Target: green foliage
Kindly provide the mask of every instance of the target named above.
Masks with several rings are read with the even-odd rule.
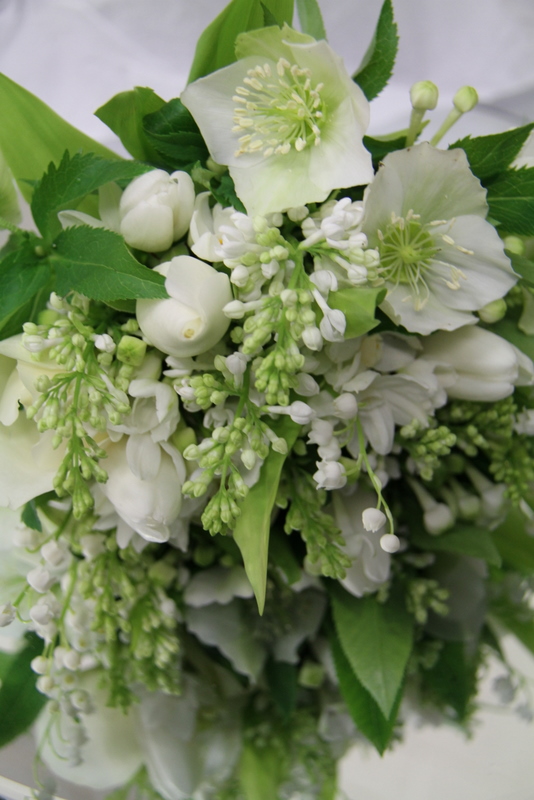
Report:
[[[2,122],[0,126],[0,148],[25,198],[29,201],[33,191],[32,186],[26,182],[39,180],[50,162],[59,164],[66,149],[73,153],[80,152],[93,153],[104,158],[118,158],[115,154],[66,122],[44,103],[32,94],[5,76],[0,74],[0,106],[2,110]]]
[[[534,654],[534,611],[526,605],[514,603],[505,597],[501,597],[491,605],[491,614],[527,648]]]
[[[265,669],[265,675],[271,696],[280,713],[284,719],[288,719],[293,712],[296,706],[298,686],[297,685],[297,666],[286,662],[271,660],[267,662]]]
[[[375,318],[376,307],[381,303],[387,291],[383,288],[359,287],[341,289],[335,292],[329,292],[328,303],[332,309],[339,309],[345,314],[346,322],[345,339],[361,336],[374,328],[379,324],[379,320]]]
[[[490,533],[504,563],[523,574],[530,575],[534,574],[534,538],[526,530],[527,517],[518,509],[514,509],[509,512],[505,521]]]
[[[432,536],[426,533],[421,529],[414,532],[410,535],[410,542],[423,550],[431,552],[447,552],[470,556],[481,559],[498,568],[501,564],[501,558],[498,550],[493,541],[491,533],[486,529],[468,525],[456,525],[452,531],[444,533],[438,536]]]
[[[520,151],[529,134],[534,127],[534,123],[500,133],[472,138],[468,136],[455,142],[449,146],[449,150],[459,148],[463,149],[466,154],[472,172],[483,181],[495,177],[512,163]]]
[[[56,273],[56,291],[62,296],[73,290],[95,300],[108,301],[141,298],[168,298],[164,285],[164,277],[142,265],[132,256],[121,236],[103,228],[94,229],[86,226],[67,228],[58,236],[50,260]]]
[[[423,692],[441,707],[448,707],[453,710],[458,721],[465,722],[472,710],[471,701],[476,692],[477,680],[478,657],[468,654],[466,645],[462,642],[444,642],[437,662],[430,670],[421,670],[421,674]]]
[[[8,253],[0,262],[0,280],[2,288],[0,295],[0,338],[6,338],[10,333],[12,326],[8,324],[23,317],[20,326],[31,318],[31,308],[34,303],[38,303],[41,293],[48,295],[50,291],[50,273],[49,266],[46,260],[35,253],[36,243],[40,242],[36,237],[30,234],[23,241],[19,248]]]
[[[226,207],[230,206],[243,213],[247,213],[243,204],[237,196],[233,179],[228,173],[224,173],[219,179],[215,178],[210,182],[210,189],[212,194],[215,199],[221,206]]]
[[[34,221],[45,238],[50,238],[58,234],[62,228],[57,216],[60,210],[76,208],[80,201],[104,184],[114,181],[131,179],[150,169],[144,165],[134,162],[104,159],[92,154],[81,155],[76,153],[72,158],[67,150],[57,168],[53,162],[35,188],[31,204]]]
[[[341,693],[349,711],[357,727],[375,747],[381,756],[391,741],[402,695],[402,686],[398,692],[389,717],[384,716],[378,704],[357,678],[350,664],[337,639],[332,635],[331,640],[331,646]]]
[[[514,271],[521,276],[522,282],[534,288],[534,262],[529,258],[506,250],[506,255],[510,258]]]
[[[157,158],[172,170],[190,168],[198,161],[203,162],[208,158],[209,154],[199,129],[191,114],[183,105],[180,100],[176,98],[165,104],[158,110],[145,116],[142,123],[144,135],[156,154]]]
[[[276,528],[271,528],[269,547],[269,551],[270,561],[282,570],[289,585],[291,585],[301,579],[302,573],[299,562],[293,553],[288,542],[288,538]]]
[[[385,717],[390,718],[396,703],[412,648],[413,630],[413,617],[408,613],[401,592],[392,592],[387,602],[381,604],[374,595],[357,598],[347,592],[335,583],[331,588],[331,595],[334,621],[340,644],[357,678],[376,702]]]
[[[373,99],[383,90],[392,74],[398,47],[397,25],[394,19],[393,8],[391,0],[384,0],[372,41],[358,69],[352,78],[360,87],[368,100]]]
[[[157,161],[157,152],[149,140],[143,128],[143,117],[158,111],[165,103],[152,89],[145,87],[136,87],[132,90],[121,92],[112,98],[94,113],[100,119],[117,135],[128,152],[135,158],[142,161]]]
[[[249,800],[272,800],[277,797],[279,784],[281,777],[281,768],[279,755],[276,749],[267,746],[260,748],[246,742],[242,751],[239,767],[239,777],[244,796]]]
[[[271,450],[262,467],[259,480],[250,490],[241,505],[241,512],[234,530],[234,538],[240,549],[248,578],[253,588],[260,615],[264,611],[267,576],[267,571],[271,515],[276,499],[282,469],[286,456]],[[287,417],[284,421],[272,426],[278,435],[286,439],[290,451],[301,427]]]
[[[42,525],[37,512],[37,506],[35,500],[30,500],[24,507],[21,516],[21,520],[24,525],[29,528],[41,532],[42,530]]]
[[[374,166],[376,170],[386,155],[392,152],[406,148],[406,138],[410,129],[404,129],[390,134],[376,137],[364,136],[363,141],[364,146],[371,154]],[[429,123],[429,120],[425,120],[420,123],[417,133],[418,136]]]
[[[489,207],[489,216],[500,225],[504,231],[524,236],[534,236],[534,168],[523,168],[518,170],[510,169],[500,173],[497,177],[487,184],[488,193],[487,200]]]
[[[206,75],[230,64],[236,61],[234,47],[236,39],[240,33],[261,28],[267,24],[263,7],[265,6],[280,26],[284,23],[291,24],[293,15],[294,0],[232,0],[201,35],[198,41],[188,81],[192,82]]]
[[[327,39],[323,19],[319,5],[316,0],[296,0],[297,6],[297,11],[302,32],[311,36],[317,40]]]
[[[34,634],[27,634],[25,647],[17,653],[13,654],[0,653],[0,747],[4,746],[25,732],[34,721],[48,699],[35,688],[37,676],[31,669],[31,661],[42,652],[43,641]]]

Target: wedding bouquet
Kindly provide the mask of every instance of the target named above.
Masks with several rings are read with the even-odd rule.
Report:
[[[370,105],[391,76],[398,42],[391,1],[385,0],[372,42],[353,78],[327,43],[316,0],[298,0],[301,33],[293,28],[293,0],[233,0],[200,37],[187,89],[167,103],[146,87],[124,91],[96,112],[119,137],[134,160],[121,159],[64,122],[45,105],[4,76],[0,77],[0,226],[10,233],[0,253],[0,550],[0,624],[20,639],[13,654],[0,654],[0,746],[14,739],[37,720],[36,781],[45,797],[43,766],[82,785],[173,800],[330,800],[336,796],[336,762],[353,742],[368,740],[382,753],[400,737],[408,710],[468,726],[476,707],[477,681],[490,655],[502,662],[496,689],[527,720],[534,715],[531,687],[507,662],[499,641],[506,630],[533,651],[534,510],[534,155],[529,126],[438,147],[449,127],[478,102],[475,90],[464,86],[432,141],[424,140],[425,113],[437,107],[438,89],[429,81],[413,84],[408,128],[382,137],[367,137]],[[21,230],[14,179],[31,207],[35,230]]]

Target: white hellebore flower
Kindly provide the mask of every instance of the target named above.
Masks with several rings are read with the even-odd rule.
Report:
[[[120,232],[129,246],[148,252],[161,252],[170,248],[172,244],[183,236],[188,229],[193,211],[195,196],[193,181],[187,173],[179,171],[169,174],[163,170],[153,170],[134,179],[127,187],[121,196],[119,209],[120,219]]]
[[[138,300],[136,313],[140,328],[148,341],[165,353],[179,358],[195,356],[205,352],[217,344],[224,335],[231,321],[223,314],[223,307],[232,300],[231,286],[228,277],[202,261],[188,256],[178,256],[154,269],[166,277],[165,286],[170,298],[161,300]]]
[[[341,60],[324,40],[319,41],[286,27],[270,27],[241,34],[235,43],[238,61],[190,84],[182,95],[182,100],[197,122],[215,161],[228,166],[238,194],[250,215],[262,215],[325,200],[333,189],[368,184],[373,177],[371,158],[361,143],[369,121],[369,105],[361,89],[352,81]]]
[[[379,250],[380,263],[376,270],[376,284],[385,283],[388,293],[380,308],[395,322],[413,332],[427,334],[439,329],[452,330],[477,321],[472,312],[505,295],[517,280],[496,230],[485,220],[487,213],[486,192],[470,170],[465,153],[460,149],[441,151],[423,142],[416,146],[387,155],[374,180],[365,193],[362,229],[368,238],[369,246]]]

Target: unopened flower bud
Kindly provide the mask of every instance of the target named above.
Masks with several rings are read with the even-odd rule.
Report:
[[[29,585],[39,593],[46,593],[56,581],[55,577],[50,575],[49,571],[42,566],[38,566],[29,572],[27,576],[27,581]]]
[[[347,393],[343,393],[336,398],[333,402],[335,410],[335,415],[341,419],[346,420],[353,419],[356,415],[358,408],[357,400],[353,394]]]
[[[413,108],[419,110],[433,110],[436,106],[438,101],[439,95],[438,87],[431,81],[425,80],[427,81],[420,81],[413,84],[410,90],[410,99]]]
[[[0,628],[6,627],[10,625],[15,619],[16,613],[15,609],[11,603],[0,605]]]
[[[147,343],[136,337],[125,335],[120,340],[117,350],[117,359],[121,362],[133,366],[140,366],[144,359],[147,347]]]
[[[362,522],[365,529],[371,532],[377,532],[387,521],[386,515],[379,509],[370,507],[365,509],[362,513]]]
[[[478,92],[472,87],[468,86],[464,86],[457,91],[453,99],[453,103],[456,109],[461,113],[466,113],[472,110],[478,104]]]
[[[479,316],[482,321],[488,324],[492,324],[497,322],[503,318],[506,313],[507,307],[505,300],[502,297],[487,304],[478,311]]]
[[[387,553],[392,554],[398,551],[400,547],[400,540],[396,535],[392,534],[384,534],[380,539],[380,545],[381,549]]]

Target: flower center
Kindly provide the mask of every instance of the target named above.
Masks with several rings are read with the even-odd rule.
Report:
[[[247,71],[247,76],[243,81],[244,85],[236,88],[233,132],[242,134],[239,138],[239,147],[235,155],[263,152],[264,157],[287,154],[294,148],[298,153],[310,145],[317,146],[321,140],[321,129],[325,116],[325,103],[321,97],[322,83],[312,86],[311,72],[280,58],[276,66],[276,75],[269,64],[259,65]]]

